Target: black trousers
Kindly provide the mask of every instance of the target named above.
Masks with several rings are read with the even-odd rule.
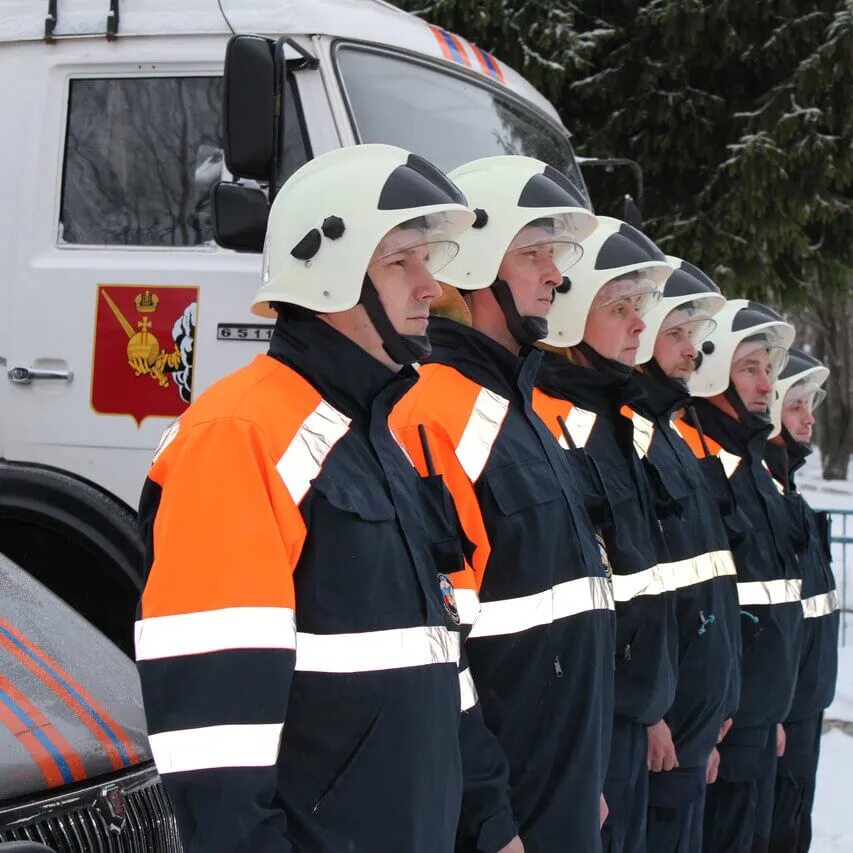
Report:
[[[767,850],[766,842],[772,817],[774,786],[768,781],[775,778],[776,766],[776,724],[767,726],[731,729],[726,738],[718,747],[720,754],[720,768],[717,782],[707,788],[703,832],[703,853],[756,853]]]
[[[646,848],[649,853],[702,853],[703,819],[707,768],[703,767],[680,768],[667,772],[649,773],[649,805],[647,819]]]
[[[785,722],[787,740],[785,755],[779,759],[775,780],[775,797],[772,812],[772,820],[768,846],[769,853],[805,853],[809,848],[812,837],[811,815],[814,803],[817,770],[819,757],[823,714],[818,714],[804,720]]]
[[[648,798],[648,750],[647,731],[644,725],[617,717],[614,722],[610,757],[604,791],[609,810],[608,817],[602,828],[602,845],[604,853],[645,853],[646,825]]]

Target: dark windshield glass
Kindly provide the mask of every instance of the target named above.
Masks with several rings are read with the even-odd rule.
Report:
[[[465,77],[440,68],[386,53],[342,44],[336,51],[340,72],[360,141],[393,144],[423,156],[446,171],[477,158],[503,154],[521,154],[537,158],[559,169],[588,197],[568,137],[560,127],[495,88],[479,85]]]

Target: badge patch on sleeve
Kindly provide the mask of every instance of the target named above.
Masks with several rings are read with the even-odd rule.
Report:
[[[460,619],[456,602],[455,593],[453,586],[446,574],[440,573],[438,575],[441,594],[443,603],[447,614],[453,624],[458,626],[460,623]]]
[[[148,416],[178,417],[192,401],[198,298],[198,287],[119,285],[103,284],[98,286],[91,395],[92,408],[100,414],[128,414],[139,424]]]

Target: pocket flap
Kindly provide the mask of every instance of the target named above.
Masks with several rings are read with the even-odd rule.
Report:
[[[376,481],[365,479],[338,480],[328,477],[321,477],[311,483],[328,501],[331,505],[340,510],[354,514],[367,521],[392,521],[395,517],[394,506],[386,495],[379,489]]]
[[[561,494],[560,485],[549,463],[543,459],[519,465],[506,466],[486,475],[486,481],[500,509],[506,516],[559,498]]]

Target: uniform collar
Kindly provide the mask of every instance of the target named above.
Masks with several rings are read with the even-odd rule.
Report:
[[[417,379],[417,373],[408,365],[398,372],[394,372],[330,325],[313,316],[286,319],[278,317],[269,349],[269,355],[300,373],[329,403],[349,417],[363,416],[366,420],[370,419],[371,404],[380,392],[396,383],[399,393],[391,396],[398,400]]]
[[[664,374],[658,375],[650,371],[636,371],[632,380],[636,387],[642,391],[644,396],[638,403],[639,410],[656,418],[666,418],[675,411],[686,407],[690,401],[690,396],[686,386],[683,382],[672,379]]]
[[[429,336],[433,345],[433,351],[427,361],[449,365],[457,369],[467,377],[497,393],[507,397],[517,393],[520,367],[532,360],[538,363],[540,354],[537,350],[519,357],[491,338],[475,329],[447,318],[433,317],[429,325]]]
[[[767,440],[772,429],[772,424],[743,423],[704,398],[695,398],[694,405],[698,416],[705,432],[731,452],[744,456],[750,449],[763,457]]]

